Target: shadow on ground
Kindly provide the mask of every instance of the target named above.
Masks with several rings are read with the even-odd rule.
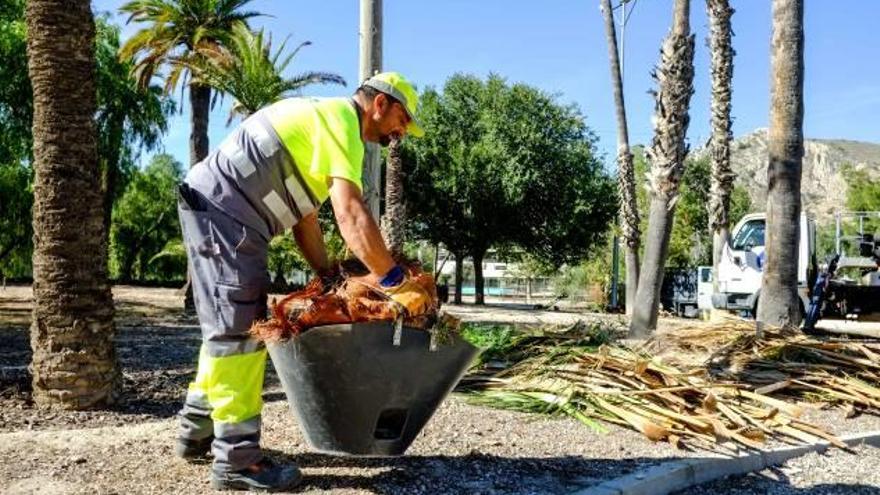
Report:
[[[760,473],[751,473],[724,478],[673,493],[676,495],[713,495],[717,494],[734,495],[746,495],[763,494],[786,495],[880,495],[880,487],[871,484],[851,483],[824,483],[814,484],[808,487],[794,487],[795,481],[779,467],[772,467]]]
[[[139,326],[128,326],[117,323],[116,348],[122,375],[122,393],[117,404],[101,411],[45,411],[35,408],[31,396],[31,375],[27,368],[31,359],[29,329],[25,326],[0,326],[0,432],[22,429],[42,429],[64,425],[93,426],[119,425],[132,420],[132,414],[142,420],[171,417],[179,410],[188,384],[194,377],[201,339],[200,331],[193,319],[178,312],[173,323],[167,321],[169,314],[164,312],[159,321],[149,321]],[[268,367],[264,388],[270,389],[279,383],[270,363]],[[283,394],[272,393],[265,398],[266,402],[284,399]]]
[[[619,476],[656,463],[656,459],[638,457],[629,459],[594,459],[576,456],[548,457],[521,457],[513,458],[477,453],[460,456],[437,455],[433,456],[410,456],[383,458],[342,457],[313,453],[295,455],[269,450],[269,454],[275,458],[297,463],[304,470],[304,479],[297,491],[338,490],[363,490],[370,493],[385,494],[418,493],[469,494],[480,493],[507,494],[529,493],[534,494],[566,493],[592,485],[611,476]]]

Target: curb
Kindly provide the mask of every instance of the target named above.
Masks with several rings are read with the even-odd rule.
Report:
[[[823,452],[831,446],[828,442],[819,442],[814,444],[747,453],[733,458],[703,458],[685,459],[668,462],[607,481],[595,486],[573,492],[569,495],[663,495],[728,476],[739,475],[762,470],[767,467],[781,464],[788,460],[813,452]],[[873,431],[868,433],[848,435],[840,438],[842,442],[851,447],[863,444],[880,447],[880,431]]]

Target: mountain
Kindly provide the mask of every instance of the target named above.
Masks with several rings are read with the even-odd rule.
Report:
[[[832,219],[835,212],[845,210],[847,187],[842,171],[843,165],[850,165],[859,170],[866,170],[873,179],[880,180],[880,144],[847,140],[821,139],[804,139],[805,152],[802,174],[802,208],[821,223],[827,223]],[[766,202],[768,129],[759,129],[751,133],[735,139],[731,148],[731,167],[737,176],[736,183],[746,188],[757,210]],[[705,149],[694,150],[694,156],[698,157],[706,153]]]

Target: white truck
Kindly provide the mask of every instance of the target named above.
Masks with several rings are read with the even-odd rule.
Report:
[[[880,212],[841,212],[836,214],[835,251],[833,261],[822,273],[823,290],[815,291],[819,273],[815,221],[803,213],[800,217],[800,236],[798,246],[798,293],[801,303],[801,314],[806,315],[811,305],[811,296],[816,292],[818,298],[813,305],[811,327],[818,317],[856,319],[875,318],[880,312],[880,242],[868,231],[868,222],[880,218]],[[723,247],[718,269],[718,289],[712,295],[712,306],[717,309],[725,309],[755,315],[761,291],[766,220],[764,212],[745,215],[732,229],[729,243]],[[856,235],[844,235],[842,225],[848,221],[852,231],[858,225]]]
[[[731,230],[730,241],[723,248],[718,268],[718,291],[712,294],[712,304],[714,308],[736,311],[754,316],[757,311],[757,304],[760,296],[764,261],[766,213],[752,213],[744,216]],[[816,253],[816,222],[805,214],[800,215],[800,235],[798,251],[798,292],[801,302],[802,315],[810,304],[809,294],[818,272]]]

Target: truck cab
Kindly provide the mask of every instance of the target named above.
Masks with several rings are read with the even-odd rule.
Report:
[[[766,213],[752,213],[744,216],[732,229],[729,241],[723,248],[718,268],[717,292],[712,294],[712,306],[717,309],[731,310],[755,315],[760,295],[765,257]],[[798,244],[798,292],[802,305],[802,310],[809,306],[809,288],[816,275],[816,228],[815,221],[802,213],[800,217],[800,236]]]

